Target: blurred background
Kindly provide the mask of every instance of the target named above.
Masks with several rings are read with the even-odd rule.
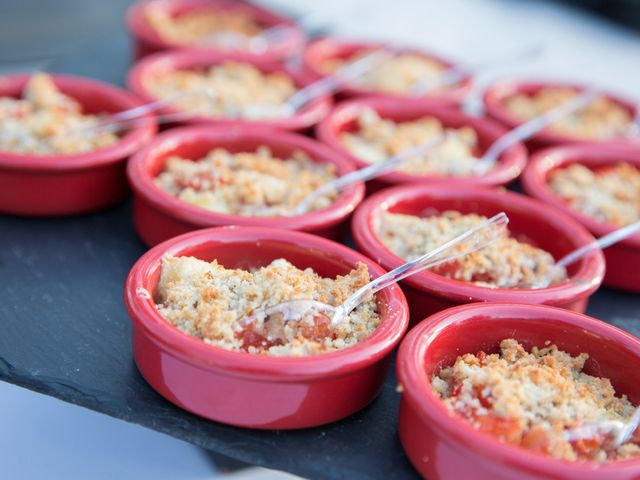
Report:
[[[492,0],[371,0],[278,0],[257,2],[296,16],[315,13],[312,33],[329,33],[358,38],[372,38],[425,47],[462,62],[482,61],[498,53],[508,53],[530,45],[544,45],[544,55],[532,62],[494,71],[480,82],[508,75],[574,80],[608,88],[637,100],[640,95],[640,0],[574,0],[556,1]],[[238,465],[226,464],[191,446],[166,436],[5,384],[0,382],[0,478],[131,479],[201,479],[217,477],[216,469],[235,469]],[[39,69],[85,75],[121,85],[131,59],[130,43],[122,21],[128,0],[0,0],[0,73]],[[286,478],[270,471],[256,470],[232,474],[237,478]]]

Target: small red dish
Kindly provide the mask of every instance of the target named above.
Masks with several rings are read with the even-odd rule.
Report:
[[[545,250],[557,259],[573,250],[593,241],[593,237],[578,223],[570,217],[543,203],[518,194],[501,190],[427,186],[416,184],[385,189],[365,200],[355,213],[352,223],[352,232],[359,250],[389,270],[407,262],[386,248],[375,232],[375,222],[383,211],[415,215],[429,215],[437,211],[454,210],[464,213],[476,213],[490,217],[504,210],[510,219],[509,228],[513,236]],[[540,289],[513,289],[489,288],[451,279],[425,270],[404,280],[401,284],[410,305],[412,322],[416,322],[427,316],[449,307],[475,302],[504,302],[554,305],[581,312],[585,311],[589,297],[601,284],[605,268],[604,258],[601,251],[594,251],[568,269],[571,281]]]
[[[351,41],[330,37],[326,37],[309,43],[304,51],[303,60],[304,69],[315,78],[320,78],[328,76],[322,67],[323,63],[332,59],[348,59],[361,52],[379,49],[384,49],[396,53],[414,53],[438,62],[447,67],[455,67],[454,63],[430,52],[415,49],[395,47],[376,42]],[[458,106],[466,96],[470,89],[472,82],[472,78],[466,75],[461,82],[442,91],[435,92],[422,98],[431,100],[436,103],[451,106]],[[409,98],[404,96],[385,93],[353,86],[348,86],[341,92],[348,96],[377,96],[397,98]],[[417,98],[408,97],[414,100]]]
[[[535,154],[523,174],[522,183],[524,190],[530,195],[573,217],[598,238],[616,229],[615,226],[598,221],[571,208],[564,200],[553,193],[548,186],[547,181],[550,173],[558,168],[565,167],[573,163],[579,163],[591,168],[612,165],[622,162],[626,162],[640,169],[640,150],[635,151],[629,150],[599,149],[586,145],[574,145],[547,149]],[[603,250],[606,261],[606,273],[604,279],[605,285],[633,292],[640,292],[640,234],[636,234]]]
[[[493,118],[511,130],[524,122],[514,116],[506,107],[504,103],[506,99],[513,95],[520,94],[532,95],[544,88],[555,87],[571,88],[578,92],[584,91],[587,86],[560,82],[535,82],[501,81],[492,85],[485,90],[483,99],[486,113]],[[546,129],[533,136],[527,143],[533,150],[553,145],[564,144],[613,145],[635,145],[640,149],[640,138],[633,140],[624,137],[607,140],[590,139],[582,137],[571,136]],[[634,117],[638,112],[638,106],[632,102],[616,95],[606,93],[607,97],[624,108]]]
[[[139,59],[149,54],[164,50],[185,47],[192,47],[196,45],[183,45],[173,43],[163,38],[147,21],[146,16],[150,9],[156,9],[164,11],[173,16],[201,9],[241,10],[246,12],[267,29],[279,26],[292,27],[283,37],[276,42],[274,41],[265,51],[252,55],[270,61],[283,61],[303,48],[305,41],[305,34],[292,20],[255,4],[241,0],[148,0],[138,2],[129,7],[126,17],[126,23],[129,31],[135,42],[135,58]],[[214,46],[204,48],[213,51],[222,51]]]
[[[397,374],[402,390],[399,414],[399,436],[404,449],[412,463],[421,475],[430,479],[474,478],[478,480],[537,479],[589,480],[604,479],[636,479],[640,477],[640,458],[600,464],[593,462],[566,462],[504,443],[489,435],[477,431],[467,422],[451,413],[431,386],[431,378],[443,367],[451,365],[459,355],[481,351],[496,353],[500,341],[506,338],[515,338],[527,348],[541,347],[548,341],[574,356],[584,352],[590,354],[584,370],[587,374],[609,378],[618,394],[626,394],[631,402],[637,405],[640,401],[640,385],[629,372],[640,369],[640,341],[628,333],[588,316],[553,307],[516,304],[494,304],[489,303],[462,306],[443,311],[424,320],[407,335],[398,351]]]
[[[136,63],[129,72],[127,78],[128,89],[146,102],[152,102],[158,100],[146,88],[145,81],[149,76],[158,75],[182,69],[197,69],[210,67],[226,61],[230,61],[251,64],[263,72],[283,72],[291,77],[297,86],[301,88],[308,83],[303,74],[281,64],[277,64],[240,53],[220,53],[212,51],[191,49],[185,49],[157,53],[146,57]],[[305,130],[315,125],[327,115],[331,109],[332,101],[330,97],[321,97],[304,107],[290,117],[271,120],[256,120],[228,119],[221,117],[194,116],[188,119],[178,121],[174,123],[189,124],[224,125],[228,127],[247,124],[274,127],[286,130]],[[170,106],[159,110],[160,115],[176,114],[181,111]]]
[[[154,305],[153,295],[158,283],[163,255],[192,256],[209,261],[216,259],[227,268],[253,268],[266,265],[275,259],[284,257],[299,268],[313,268],[320,276],[331,277],[347,274],[359,262],[365,263],[373,277],[383,274],[384,270],[364,256],[340,244],[308,234],[267,228],[230,227],[200,230],[174,238],[150,250],[131,269],[125,285],[125,303],[133,324],[132,338],[134,358],[142,375],[157,392],[179,407],[209,419],[238,426],[265,429],[289,429],[317,426],[338,420],[354,413],[370,403],[378,393],[389,371],[392,351],[400,341],[408,325],[408,307],[399,287],[395,285],[376,294],[382,319],[379,327],[372,335],[356,345],[342,350],[306,357],[272,357],[231,351],[205,343],[180,331],[161,316]]]
[[[224,148],[234,152],[246,150],[251,151],[262,145],[267,145],[276,156],[290,155],[295,150],[300,150],[308,154],[311,159],[336,165],[338,176],[353,171],[352,165],[327,147],[309,138],[296,134],[248,125],[229,128],[201,126],[173,129],[160,135],[149,145],[132,158],[128,166],[128,176],[134,192],[134,226],[139,236],[146,244],[151,246],[174,236],[199,228],[230,225],[269,227],[310,232],[329,238],[339,238],[343,232],[346,221],[364,196],[364,185],[360,183],[344,189],[336,201],[329,208],[291,217],[249,217],[218,213],[188,204],[169,194],[154,184],[154,179],[161,171],[167,158],[174,155],[194,159],[201,158],[214,148]]]
[[[151,139],[157,130],[152,116],[145,116],[138,124],[122,135],[121,139],[112,146],[74,155],[36,155],[0,151],[0,212],[26,216],[59,216],[85,213],[107,207],[120,201],[129,193],[125,172],[126,159]],[[61,91],[77,100],[82,106],[84,112],[97,114],[115,112],[132,108],[141,104],[133,96],[114,86],[94,80],[79,77],[54,74],[52,80]],[[0,77],[0,96],[20,97],[30,75],[11,75]]]
[[[435,117],[446,127],[459,128],[463,126],[470,126],[477,132],[480,146],[483,152],[497,139],[508,131],[491,120],[467,115],[461,112],[423,100],[414,100],[373,97],[345,101],[337,105],[333,110],[316,128],[317,138],[350,159],[359,169],[371,165],[348,152],[340,139],[341,134],[355,131],[357,127],[357,118],[364,109],[373,109],[383,118],[398,122],[415,120],[427,116]],[[499,186],[508,184],[517,178],[526,164],[527,152],[523,144],[516,144],[505,151],[500,157],[495,167],[484,175],[468,177],[419,176],[401,172],[392,172],[385,174],[371,182],[371,192],[385,186],[415,182],[426,184],[469,186]]]

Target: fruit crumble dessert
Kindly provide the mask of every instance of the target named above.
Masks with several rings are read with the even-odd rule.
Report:
[[[278,356],[301,356],[333,351],[355,345],[373,333],[381,322],[374,297],[357,306],[345,321],[332,326],[326,318],[309,316],[296,321],[285,322],[273,315],[245,326],[241,320],[255,312],[282,302],[297,299],[311,299],[336,306],[344,302],[350,295],[370,281],[367,266],[362,263],[346,275],[334,279],[321,277],[310,268],[301,270],[282,258],[272,261],[269,265],[249,271],[241,269],[226,269],[215,260],[210,263],[191,257],[164,257],[157,291],[156,302],[159,313],[177,328],[210,344],[230,350]]]
[[[613,138],[623,135],[632,122],[632,115],[623,107],[614,101],[602,95],[586,107],[551,125],[550,130],[570,136],[604,140]],[[515,94],[505,99],[504,103],[509,112],[520,120],[525,121],[541,115],[573,99],[579,93],[570,88],[558,87],[546,87],[533,94]]]
[[[633,223],[640,220],[640,169],[628,163],[621,162],[613,166],[608,166],[591,169],[583,165],[575,163],[563,168],[556,169],[549,175],[548,184],[551,190],[557,195],[561,197],[574,209],[596,220],[620,227]]]
[[[509,232],[505,229],[503,235],[485,247],[462,257],[429,269],[434,273],[459,281],[470,282],[480,286],[492,288],[533,288],[552,275],[552,285],[567,278],[566,270],[556,266],[553,256],[543,250],[509,236]],[[386,212],[382,214],[376,226],[377,234],[383,244],[395,254],[409,261],[429,252],[487,220],[484,216],[473,214],[462,214],[456,211],[446,211],[437,215],[425,217]]]
[[[571,429],[595,422],[608,421],[628,421],[635,409],[625,395],[617,396],[609,379],[591,376],[582,371],[589,354],[582,353],[574,357],[547,342],[545,348],[533,347],[529,353],[514,338],[500,341],[500,353],[490,354],[483,352],[458,356],[453,367],[444,368],[432,378],[431,385],[450,410],[467,421],[476,429],[494,436],[501,441],[568,461],[591,460],[601,462],[628,458],[640,455],[640,447],[634,439],[616,448],[610,448],[608,439],[601,435],[577,439],[568,434]]]
[[[186,69],[148,76],[144,83],[149,92],[157,98],[166,99],[182,94],[173,103],[178,109],[202,116],[254,119],[287,117],[291,114],[284,108],[284,104],[297,90],[293,79],[284,72],[265,73],[250,64],[230,61],[205,69]]]
[[[149,8],[146,14],[146,20],[160,37],[171,43],[185,45],[215,45],[219,47],[231,47],[244,44],[240,41],[260,34],[264,30],[246,10],[238,9],[201,8],[174,15],[163,9]]]
[[[51,155],[57,154],[72,155],[107,147],[118,142],[118,136],[110,132],[89,128],[100,120],[98,116],[84,113],[81,104],[59,90],[50,75],[38,73],[31,76],[24,89],[22,99],[10,97],[0,97],[0,151],[4,151],[24,154]]]
[[[367,108],[357,118],[357,129],[353,132],[346,132],[340,135],[340,140],[350,153],[368,163],[379,163],[412,147],[417,146],[446,133],[447,137],[442,143],[427,154],[408,159],[399,166],[398,171],[416,175],[460,176],[472,176],[477,165],[477,153],[479,149],[477,133],[473,128],[466,126],[459,128],[445,128],[437,118],[427,116],[416,120],[399,122],[381,118],[375,110]]]
[[[373,91],[398,95],[405,95],[413,93],[414,88],[418,88],[421,81],[437,76],[449,67],[436,60],[414,53],[399,53],[388,59],[349,83],[360,88]],[[340,69],[372,53],[372,51],[366,50],[346,58],[331,58],[324,61],[321,67],[322,73],[329,74],[334,73]],[[442,89],[435,86],[434,91]]]
[[[243,152],[233,153],[221,148],[214,149],[203,158],[196,161],[175,156],[168,158],[162,171],[155,180],[156,185],[170,194],[187,203],[209,210],[227,214],[247,216],[270,216],[289,213],[311,192],[336,178],[336,167],[331,164],[315,162],[300,150],[293,151],[289,158],[276,158],[267,147],[262,146],[253,152]],[[337,198],[337,192],[318,197],[310,206],[310,210],[316,210],[328,207]]]

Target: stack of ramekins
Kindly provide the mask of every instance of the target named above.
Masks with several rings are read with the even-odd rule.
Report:
[[[594,175],[625,162],[640,176],[640,139],[630,134],[638,106],[606,93],[593,113],[574,122],[594,122],[607,132],[551,127],[525,144],[515,144],[500,154],[493,168],[479,175],[390,172],[365,185],[355,184],[338,193],[329,205],[298,215],[248,215],[186,201],[157,182],[169,162],[178,157],[196,162],[217,149],[232,155],[268,151],[281,160],[301,155],[341,176],[370,164],[345,142],[346,135],[356,135],[367,121],[379,122],[380,136],[404,122],[465,132],[474,138],[473,154],[480,157],[495,140],[524,121],[530,109],[550,108],[554,95],[567,99],[586,87],[552,82],[501,82],[488,88],[484,97],[486,116],[474,117],[459,108],[475,79],[464,74],[455,85],[413,96],[404,76],[414,68],[439,73],[455,65],[425,50],[325,38],[307,43],[302,29],[289,19],[247,2],[226,0],[149,0],[132,5],[126,21],[135,43],[136,60],[126,80],[130,94],[95,81],[53,74],[54,84],[92,114],[115,113],[160,100],[153,82],[185,73],[184,93],[194,88],[193,75],[214,75],[213,68],[249,68],[258,79],[253,88],[262,89],[266,76],[299,89],[375,49],[387,49],[399,59],[397,70],[381,68],[382,78],[351,82],[336,95],[318,98],[286,117],[237,116],[201,111],[191,114],[170,101],[130,125],[112,146],[72,155],[0,152],[0,212],[34,216],[62,216],[98,210],[123,199],[127,191],[124,165],[133,194],[134,227],[150,250],[132,267],[125,289],[125,302],[133,323],[133,349],[138,368],[152,387],[174,404],[209,419],[246,428],[287,429],[311,427],[342,419],[373,401],[389,373],[391,355],[409,327],[413,327],[400,348],[397,367],[402,397],[399,422],[400,440],[419,473],[432,478],[640,478],[640,457],[606,461],[561,459],[488,434],[450,410],[431,386],[434,376],[463,354],[496,353],[501,340],[513,338],[529,349],[553,344],[570,355],[589,353],[585,373],[610,379],[617,395],[626,395],[633,405],[640,404],[640,386],[626,374],[640,366],[640,340],[584,314],[589,298],[602,284],[632,292],[640,292],[640,235],[636,235],[603,252],[595,250],[568,269],[567,279],[543,288],[505,288],[454,279],[426,270],[376,294],[379,327],[355,345],[310,355],[268,355],[224,348],[177,327],[159,313],[157,291],[165,258],[188,256],[249,272],[281,258],[325,277],[347,274],[362,261],[373,278],[406,262],[379,238],[381,220],[390,213],[424,218],[449,211],[489,217],[503,211],[509,216],[511,236],[546,251],[556,260],[617,227],[578,210],[551,188],[550,177],[558,170],[578,163]],[[0,78],[0,96],[18,97],[29,77],[13,76]],[[527,196],[504,189],[521,177]],[[156,120],[172,119],[172,124],[155,138]],[[345,246],[349,226],[359,252]],[[629,132],[607,127],[628,120]],[[414,232],[395,232],[409,241]],[[231,83],[245,81],[229,73]]]

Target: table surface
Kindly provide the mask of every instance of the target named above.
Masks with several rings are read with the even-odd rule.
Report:
[[[145,249],[132,230],[130,205],[126,203],[108,211],[65,219],[27,219],[0,215],[0,325],[0,379],[183,439],[196,445],[245,462],[287,471],[311,478],[416,478],[397,440],[396,419],[398,400],[395,377],[390,376],[376,402],[356,415],[332,425],[295,432],[257,431],[234,428],[201,419],[171,405],[146,385],[133,364],[130,343],[130,324],[122,303],[122,285],[130,267]],[[542,61],[516,68],[519,73],[542,72],[551,77],[577,77],[630,94],[640,81],[637,61],[640,48],[638,36],[575,11],[540,2],[486,1],[480,9],[472,0],[453,0],[442,10],[440,2],[373,1],[355,24],[345,20],[364,3],[327,0],[320,5],[290,1],[277,3],[292,8],[313,8],[325,14],[338,33],[391,39],[424,45],[461,59],[475,60],[488,57],[487,52],[510,51],[551,37],[555,39]],[[58,16],[57,35],[69,36],[63,24],[89,19],[81,25],[81,42],[70,41],[59,51],[41,49],[42,56],[56,55],[52,70],[77,73],[121,84],[129,60],[127,40],[120,21],[124,2],[96,2],[70,18]],[[640,336],[640,302],[639,297],[603,289],[593,297],[589,313]],[[4,35],[21,35],[15,27],[2,30],[7,20],[0,7],[0,45],[6,45]],[[39,2],[24,2],[15,16],[34,14],[26,6]],[[34,52],[28,43],[20,43],[19,54],[24,56]],[[80,7],[81,2],[65,0],[60,8]],[[98,18],[100,28],[91,29],[91,18]],[[466,28],[451,29],[452,22],[461,22]],[[593,68],[599,61],[606,62],[607,68]]]

